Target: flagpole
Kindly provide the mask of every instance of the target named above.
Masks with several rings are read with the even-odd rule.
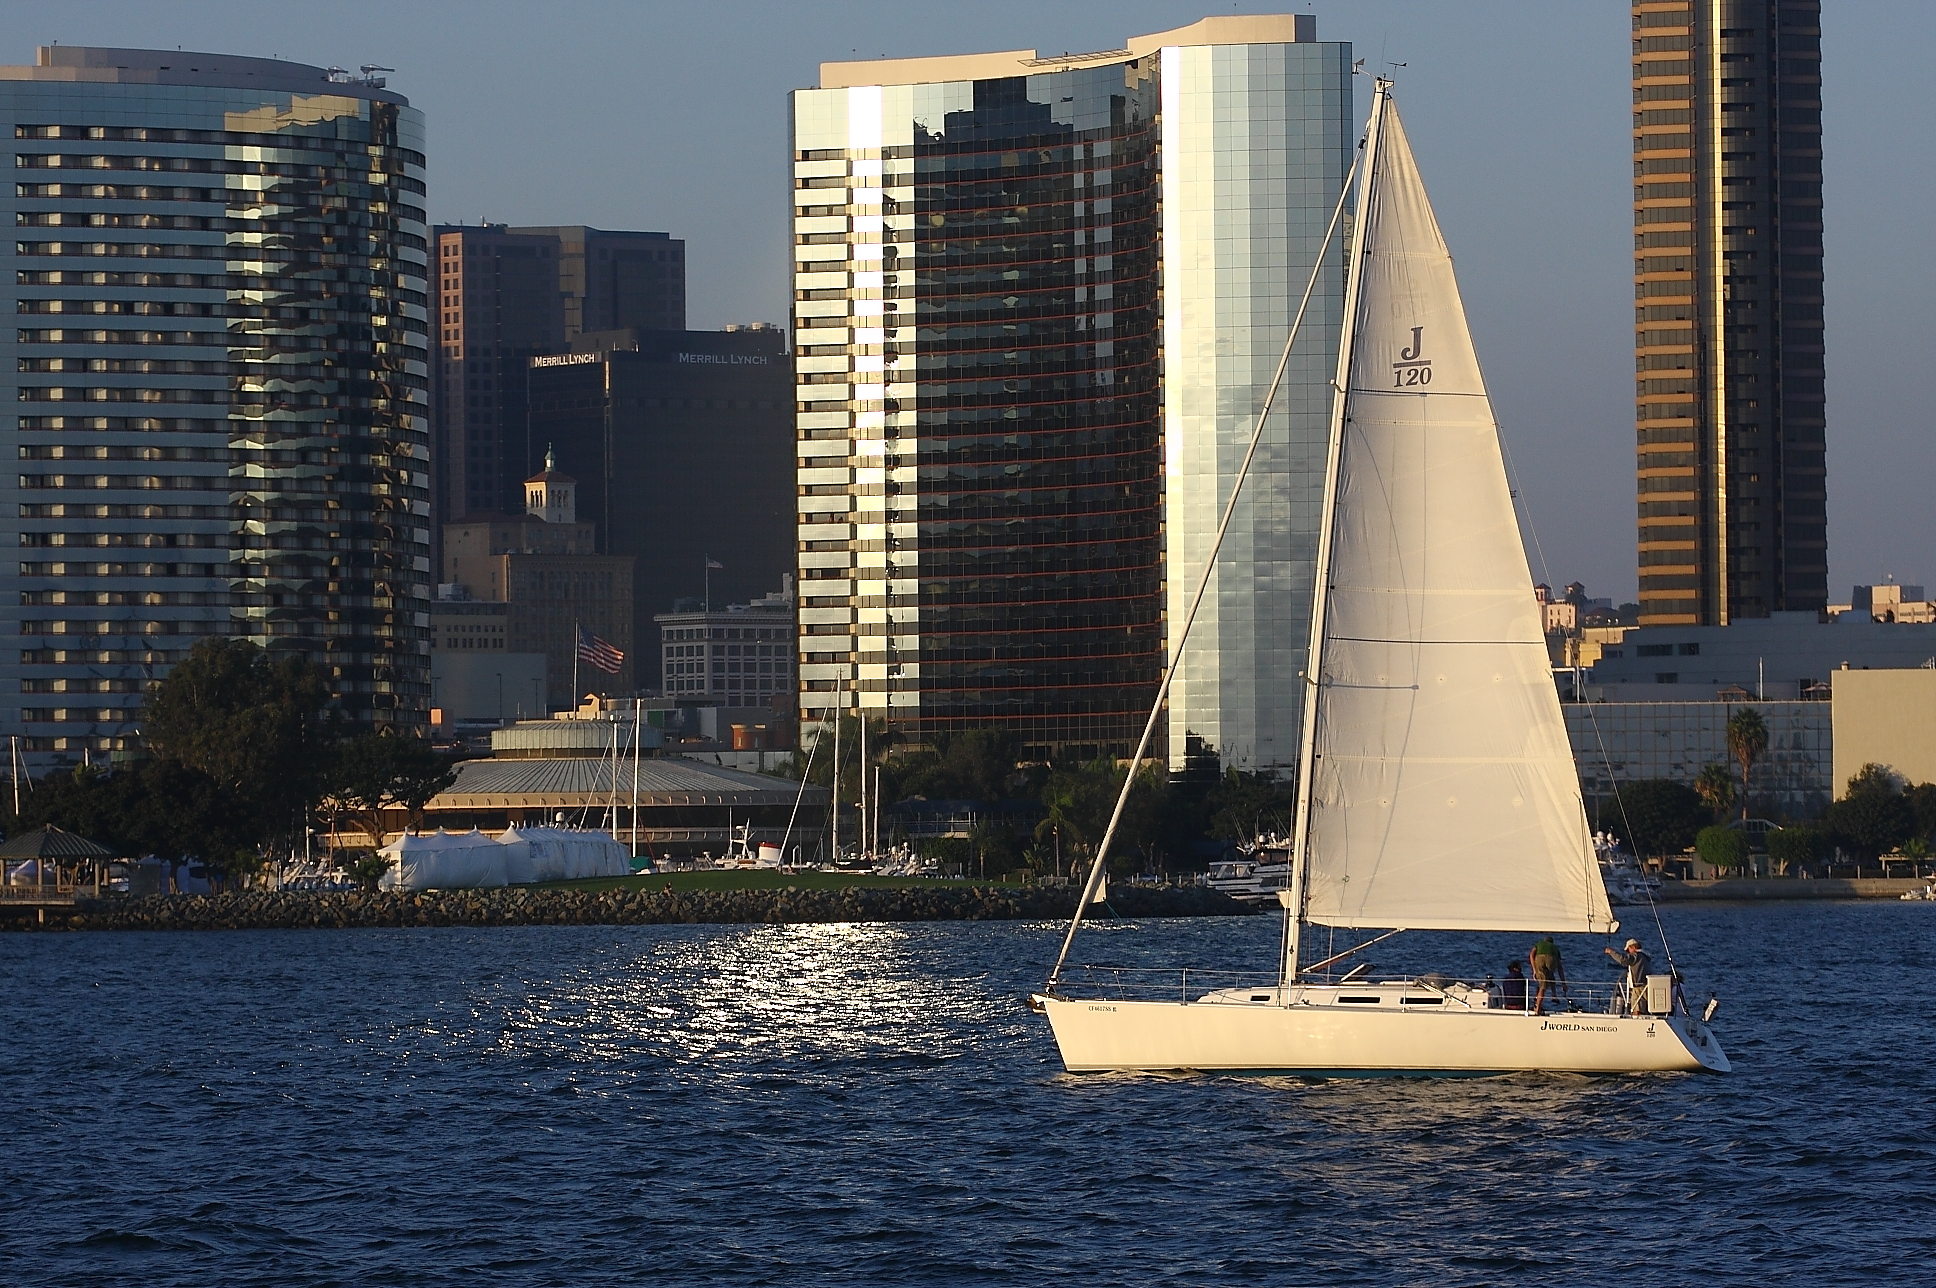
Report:
[[[581,632],[582,628],[579,622],[575,619],[572,646],[573,691],[571,695],[571,709],[575,712],[580,703],[579,684],[579,663]]]
[[[702,557],[703,567],[703,611],[710,612],[710,573],[712,569],[712,562],[711,555],[707,554]]]

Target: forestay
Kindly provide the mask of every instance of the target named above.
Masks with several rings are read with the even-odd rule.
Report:
[[[1451,262],[1396,113],[1389,100],[1372,178],[1335,496],[1306,839],[1305,916],[1312,922],[1345,927],[1543,931],[1608,929],[1614,924],[1591,845],[1488,398],[1470,338]]]

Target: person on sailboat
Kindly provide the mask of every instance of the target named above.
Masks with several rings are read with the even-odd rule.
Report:
[[[1651,971],[1651,958],[1637,939],[1630,938],[1626,941],[1623,952],[1607,946],[1603,951],[1626,971],[1626,990],[1627,1014],[1647,1014],[1646,986],[1648,975]]]
[[[1537,988],[1533,1011],[1543,1015],[1548,989],[1554,989],[1556,999],[1562,989],[1570,996],[1570,988],[1566,978],[1560,950],[1550,933],[1534,944],[1528,956]]]
[[[1501,994],[1501,1009],[1523,1012],[1527,1009],[1527,982],[1521,962],[1514,960],[1508,963],[1506,976],[1502,983]]]

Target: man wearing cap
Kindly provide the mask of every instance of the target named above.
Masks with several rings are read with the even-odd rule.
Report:
[[[1637,1015],[1648,1014],[1646,990],[1647,977],[1651,971],[1651,956],[1646,953],[1637,939],[1629,938],[1622,952],[1609,947],[1602,950],[1626,970],[1628,1013]]]

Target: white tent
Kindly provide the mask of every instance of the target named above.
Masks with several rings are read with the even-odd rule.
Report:
[[[508,829],[499,840],[508,847],[523,847],[529,856],[529,875],[524,880],[538,882],[627,875],[631,872],[629,852],[605,831],[531,827]]]
[[[393,863],[380,880],[381,888],[411,891],[435,888],[480,888],[631,874],[629,852],[606,832],[537,827],[522,829],[512,828],[495,838],[474,829],[467,833],[439,832],[401,837],[379,851]]]
[[[410,891],[434,888],[475,888],[500,887],[508,884],[505,846],[478,830],[454,835],[440,829],[437,833],[404,836],[384,847],[379,853],[393,861],[380,880],[380,888]]]

